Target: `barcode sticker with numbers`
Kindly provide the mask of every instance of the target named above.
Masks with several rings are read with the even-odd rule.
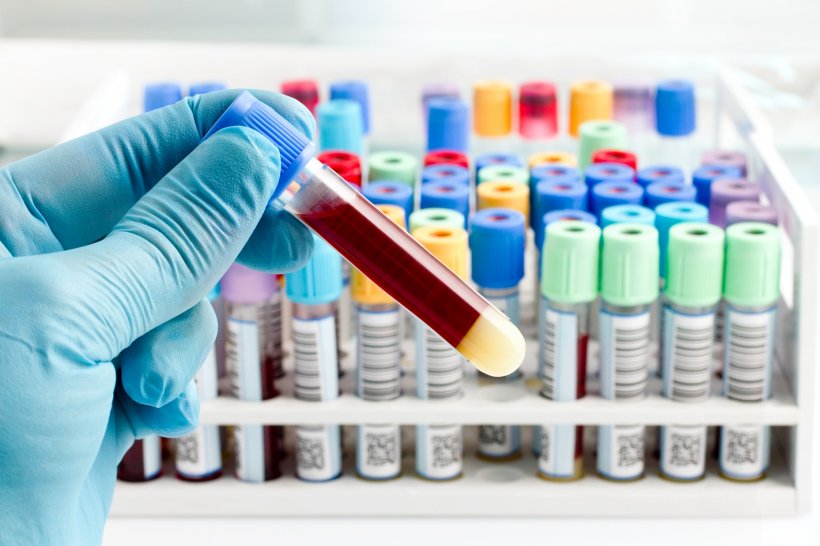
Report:
[[[661,471],[664,476],[677,480],[690,481],[700,479],[704,475],[705,467],[707,436],[707,427],[700,425],[668,425],[661,427],[660,438],[660,461]]]
[[[392,400],[401,396],[401,347],[400,314],[398,308],[394,310],[374,312],[359,309],[357,326],[358,332],[357,341],[358,345],[357,388],[358,397],[373,401]]]
[[[663,349],[662,362],[663,392],[666,397],[677,401],[692,402],[704,401],[709,398],[712,370],[712,361],[715,317],[713,313],[694,315],[679,313],[667,305],[663,311]]]
[[[650,316],[649,312],[632,315],[616,314],[601,310],[599,327],[601,395],[606,399],[631,401],[641,399],[645,396],[648,379],[648,372]]]
[[[731,425],[721,427],[720,442],[720,469],[723,474],[731,478],[743,480],[752,480],[762,477],[768,469],[770,448],[770,430],[768,426],[754,425]]]
[[[462,443],[462,427],[458,425],[418,425],[416,429],[416,457],[417,473],[426,479],[437,480],[452,479],[461,475],[463,454]]]
[[[237,398],[250,401],[262,401],[262,382],[260,362],[259,330],[257,322],[228,318],[226,326],[226,361],[230,376],[231,390]]]
[[[294,318],[292,322],[295,377],[295,391],[296,397],[304,400],[315,401],[330,400],[338,398],[339,394],[338,371],[338,360],[335,317],[331,315],[323,318],[306,320]]]
[[[496,458],[510,457],[516,454],[520,449],[520,427],[513,425],[481,425],[478,427],[479,439],[479,453],[485,457]]]
[[[460,397],[462,393],[463,373],[463,360],[460,354],[449,344],[436,333],[422,323],[417,323],[416,327],[418,343],[417,348],[417,388],[419,399],[454,399]]]
[[[643,425],[606,425],[598,427],[597,442],[597,469],[599,474],[607,478],[615,480],[632,480],[642,477],[644,470],[644,449],[645,429]]]
[[[219,430],[218,426],[212,425],[201,425],[190,433],[175,439],[175,464],[177,472],[181,475],[188,478],[199,478],[211,475],[221,470],[222,466]]]
[[[334,479],[341,474],[341,426],[334,424],[328,425],[304,425],[296,427],[296,473],[299,478],[308,481],[326,481]]]
[[[580,464],[578,464],[580,457],[576,448],[578,440],[576,436],[581,433],[581,429],[574,425],[542,425],[539,430],[538,442],[540,447],[538,451],[538,469],[543,476],[555,479],[570,479],[579,477]]]
[[[578,314],[560,312],[547,308],[543,319],[544,331],[542,338],[543,342],[542,350],[543,362],[541,367],[543,374],[543,387],[540,393],[548,399],[559,401],[569,401],[577,399],[578,379]]]
[[[724,394],[730,399],[753,402],[768,399],[771,395],[771,378],[773,366],[773,349],[775,322],[775,308],[762,312],[752,313],[740,312],[727,305],[726,311],[724,335]]]
[[[357,427],[356,460],[357,473],[365,479],[383,480],[398,477],[401,471],[401,430],[399,425],[387,424],[374,425],[364,424]]]

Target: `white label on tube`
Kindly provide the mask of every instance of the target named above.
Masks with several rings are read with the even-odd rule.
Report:
[[[626,315],[611,313],[602,309],[599,323],[601,395],[606,399],[615,400],[640,400],[645,396],[648,379],[648,371],[650,316],[649,312],[632,315]]]
[[[356,464],[357,471],[360,476],[367,479],[382,480],[398,477],[401,471],[401,430],[399,425],[388,424],[384,425],[376,425],[364,424],[357,427]]]
[[[230,318],[226,322],[227,329],[226,357],[231,383],[231,388],[234,395],[241,400],[262,401],[262,386],[258,323],[254,321],[248,321]]]
[[[613,480],[632,480],[642,477],[644,470],[644,445],[645,427],[641,425],[605,425],[598,427],[597,436],[597,470],[600,475]]]
[[[662,364],[663,390],[664,396],[673,400],[689,402],[703,401],[709,398],[712,372],[712,361],[715,317],[713,313],[694,315],[680,313],[665,305],[663,312],[663,353]]]
[[[338,398],[339,394],[338,371],[338,359],[335,316],[331,315],[323,318],[306,320],[294,318],[292,322],[293,330],[294,363],[295,369],[295,391],[298,398],[311,401],[332,400]]]
[[[418,397],[422,399],[452,399],[460,397],[462,393],[463,373],[463,359],[459,353],[436,333],[422,323],[416,322],[417,338],[417,381]]]
[[[542,368],[543,372],[543,395],[550,400],[563,401],[571,401],[577,399],[578,369],[578,356],[577,352],[578,342],[578,318],[576,314],[560,312],[548,308],[545,310],[543,344],[542,354],[544,359]]]
[[[538,464],[539,472],[547,477],[557,479],[570,479],[577,478],[576,471],[577,465],[576,448],[577,436],[583,430],[575,425],[541,425],[539,432],[538,442],[539,446],[538,455]]]
[[[700,425],[668,425],[661,427],[660,435],[660,462],[662,474],[672,479],[688,481],[700,479],[704,475],[707,443],[707,427]]]
[[[212,347],[203,363],[195,376],[195,381],[199,395],[201,400],[210,400],[215,399],[218,395],[218,373],[215,349]]]
[[[357,355],[358,360],[357,375],[357,395],[363,399],[374,401],[391,400],[401,396],[401,349],[400,313],[397,309],[380,312],[359,310],[358,317]]]
[[[750,402],[766,400],[771,396],[771,378],[773,366],[773,354],[775,319],[775,308],[762,312],[747,313],[739,311],[727,305],[726,312],[724,335],[724,394],[731,399]]]
[[[161,440],[159,436],[154,435],[150,435],[142,438],[142,450],[144,475],[146,479],[150,479],[158,475],[161,471]]]
[[[720,468],[722,473],[728,477],[741,480],[752,480],[762,477],[768,469],[770,448],[770,430],[768,426],[754,425],[731,425],[721,427],[720,444]]]
[[[520,448],[520,427],[513,425],[481,425],[478,427],[479,437],[479,453],[487,457],[494,458],[509,457],[518,453]]]
[[[238,425],[233,428],[234,436],[234,447],[236,454],[236,475],[240,480],[255,483],[265,482],[264,430],[262,425]]]
[[[416,470],[419,475],[430,480],[446,480],[458,477],[462,471],[462,427],[458,425],[417,425],[416,430]]]
[[[175,444],[175,463],[177,472],[186,478],[200,478],[214,474],[222,468],[220,439],[218,425],[204,425],[198,427],[190,433],[176,439]]]
[[[336,424],[328,425],[305,425],[296,427],[296,473],[299,478],[308,481],[326,481],[334,479],[341,474],[341,441],[340,426]]]

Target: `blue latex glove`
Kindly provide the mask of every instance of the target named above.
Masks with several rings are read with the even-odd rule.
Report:
[[[309,256],[313,242],[307,229],[289,214],[266,208],[279,177],[279,151],[266,139],[248,128],[225,128],[200,146],[200,139],[239,92],[223,91],[196,97],[125,121],[36,155],[0,170],[0,487],[0,544],[99,544],[115,486],[116,465],[135,439],[151,434],[178,436],[192,430],[198,422],[199,402],[191,380],[215,340],[216,319],[204,296],[234,260],[261,270],[283,272],[298,268]],[[254,90],[255,94],[312,138],[313,118],[299,103],[278,94]]]

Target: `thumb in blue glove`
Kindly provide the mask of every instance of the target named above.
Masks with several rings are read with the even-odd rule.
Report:
[[[204,296],[234,260],[259,270],[285,272],[299,267],[309,256],[313,241],[307,229],[289,214],[266,207],[279,179],[279,152],[268,140],[250,129],[234,127],[222,130],[200,145],[201,138],[239,92],[225,91],[192,98],[121,123],[24,160],[0,172],[0,266],[0,364],[4,373],[0,388],[0,541],[4,544],[99,544],[113,493],[117,464],[134,439],[153,434],[176,437],[195,428],[199,406],[192,379],[214,340],[217,322]],[[253,91],[311,138],[313,123],[307,111],[296,102],[276,94]]]

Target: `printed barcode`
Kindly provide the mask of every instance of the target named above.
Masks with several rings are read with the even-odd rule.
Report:
[[[691,401],[703,400],[709,397],[714,329],[713,315],[707,315],[692,317],[683,316],[670,310],[666,310],[671,315],[665,319],[672,323],[672,338],[666,341],[672,346],[667,349],[670,355],[671,392],[669,396],[672,400]]]
[[[767,380],[770,364],[770,314],[741,314],[727,310],[726,328],[724,333],[726,337],[725,365],[724,374],[727,387],[726,395],[730,398],[743,401],[759,401],[767,398]]]
[[[427,370],[427,391],[429,399],[446,399],[460,397],[462,390],[462,380],[463,374],[462,359],[460,355],[455,349],[429,328],[425,326],[420,326],[424,328],[425,348],[424,358]]]
[[[555,391],[555,368],[557,356],[556,351],[556,335],[557,325],[549,311],[545,312],[544,326],[543,347],[544,362],[543,363],[543,386],[541,394],[550,400],[554,399]]]
[[[282,332],[283,326],[282,322],[281,299],[281,295],[277,292],[271,300],[260,306],[258,317],[261,339],[261,349],[263,354],[272,356],[274,364],[275,376],[280,377],[284,374],[283,365]]]
[[[399,398],[401,391],[400,317],[398,310],[385,312],[360,312],[358,318],[358,355],[359,363],[358,378],[359,396],[366,400],[378,401]]]
[[[297,398],[310,401],[319,401],[329,398],[335,398],[339,392],[324,392],[324,386],[329,383],[335,386],[338,380],[338,366],[335,336],[336,328],[334,315],[316,320],[293,320],[293,341],[295,376],[295,394]]]
[[[226,334],[226,367],[229,374],[230,387],[232,394],[238,398],[241,398],[241,372],[239,368],[241,364],[238,339],[239,329],[230,319],[227,323]]]
[[[614,399],[619,400],[630,400],[642,398],[645,394],[648,378],[649,323],[647,313],[647,320],[634,323],[621,321],[614,317],[614,382],[615,388]]]

